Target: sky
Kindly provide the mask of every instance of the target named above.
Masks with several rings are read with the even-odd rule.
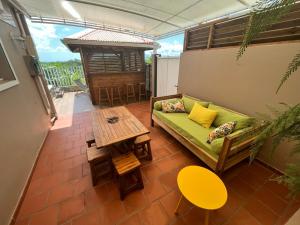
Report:
[[[40,61],[45,62],[66,61],[76,59],[80,59],[79,53],[72,53],[61,41],[64,37],[79,32],[86,28],[63,25],[32,23],[28,20],[27,21],[28,25],[38,52],[39,57]],[[183,33],[175,36],[160,40],[156,41],[162,46],[157,52],[163,56],[179,56],[182,51],[183,45]],[[146,52],[146,56],[152,53]]]

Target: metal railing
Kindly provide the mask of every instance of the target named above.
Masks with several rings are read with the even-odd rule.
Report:
[[[75,66],[64,66],[60,67],[52,66],[51,67],[45,66],[42,65],[41,67],[43,71],[48,84],[48,85],[52,85],[56,87],[65,87],[76,86],[73,81],[79,79],[84,83],[85,83],[84,74],[83,69],[81,65]]]

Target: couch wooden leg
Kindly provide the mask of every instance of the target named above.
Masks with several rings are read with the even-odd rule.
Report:
[[[155,120],[151,119],[151,127],[154,127],[154,121]]]

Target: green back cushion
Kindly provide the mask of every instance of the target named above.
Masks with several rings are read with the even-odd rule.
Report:
[[[207,108],[209,104],[208,102],[200,101],[202,100],[198,99],[185,95],[182,98],[183,103],[184,103],[185,110],[188,114],[189,113],[191,112],[193,107],[195,103],[196,102],[203,106]]]
[[[239,130],[247,127],[251,125],[254,119],[245,115],[241,115],[225,108],[218,106],[217,106],[213,104],[209,104],[208,108],[217,111],[217,116],[213,123],[214,128],[215,127],[218,127],[225,123],[235,121],[237,122],[237,124],[234,130]]]
[[[154,109],[158,111],[161,111],[162,109],[162,101],[156,101],[154,104]]]
[[[154,109],[158,111],[161,111],[162,109],[162,102],[163,100],[159,101],[156,101],[154,104]],[[170,99],[167,99],[168,102],[173,103],[177,102],[177,101],[181,99],[178,98],[174,98]]]

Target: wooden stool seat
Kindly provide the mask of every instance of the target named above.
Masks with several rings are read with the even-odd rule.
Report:
[[[146,101],[147,97],[147,95],[146,84],[143,82],[142,82],[138,84],[138,90],[139,102],[140,102],[142,97],[144,97]]]
[[[146,142],[151,141],[151,139],[149,135],[146,134],[144,135],[139,136],[135,139],[134,144],[142,144]]]
[[[148,160],[152,160],[152,154],[151,147],[150,143],[151,139],[149,135],[145,134],[146,135],[139,136],[135,139],[134,144],[134,151],[136,156],[140,159],[146,158]]]
[[[115,167],[118,174],[118,175],[122,175],[126,173],[130,172],[140,166],[141,164],[134,154],[130,153],[128,154],[124,154],[119,156],[112,159],[112,161]]]
[[[136,100],[135,90],[134,86],[136,85],[132,84],[126,84],[126,101],[128,105],[129,99],[130,98],[134,98],[135,102]]]
[[[90,165],[91,172],[93,185],[95,186],[97,184],[98,178],[104,175],[106,175],[112,172],[111,153],[111,149],[107,148],[97,149],[95,145],[91,147],[87,148],[87,158]]]
[[[106,102],[111,106],[112,103],[111,100],[108,87],[99,87],[99,106],[101,103],[101,101],[105,101]]]
[[[89,148],[90,147],[95,143],[95,138],[92,132],[90,134],[89,132],[86,136],[86,142]]]
[[[144,187],[142,177],[140,170],[141,163],[139,161],[133,153],[128,153],[130,154],[124,154],[116,157],[112,159],[113,164],[117,173],[119,176],[119,184],[120,196],[121,200],[123,200],[125,196],[125,195],[134,190],[143,188]],[[134,184],[130,183],[130,178],[131,178],[134,177],[136,182]]]

